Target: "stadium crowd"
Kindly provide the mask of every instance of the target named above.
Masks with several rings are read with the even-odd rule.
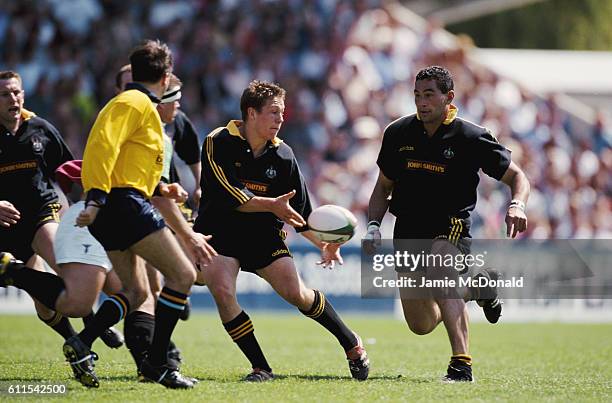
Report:
[[[236,116],[241,90],[254,78],[279,82],[287,89],[286,121],[279,135],[293,147],[309,184],[315,205],[334,203],[350,208],[364,224],[368,199],[378,171],[375,163],[384,126],[400,116],[415,112],[412,90],[415,72],[425,65],[444,64],[454,75],[460,116],[490,128],[500,141],[512,150],[513,159],[524,169],[532,185],[528,211],[530,226],[525,236],[539,238],[569,238],[612,237],[612,120],[602,112],[587,133],[575,127],[569,113],[558,107],[554,95],[541,97],[479,65],[470,56],[470,38],[449,36],[433,23],[423,30],[405,24],[380,6],[380,0],[338,1],[263,0],[244,2],[236,0],[178,0],[131,2],[112,0],[45,0],[0,3],[0,70],[12,69],[21,73],[28,101],[25,107],[48,119],[59,128],[77,158],[81,157],[87,135],[100,107],[114,95],[114,73],[127,62],[126,57],[133,45],[145,37],[160,38],[171,46],[175,59],[175,72],[184,80],[181,108],[191,117],[201,137]],[[503,219],[509,198],[493,180],[483,179],[473,226],[473,237],[504,237]]]

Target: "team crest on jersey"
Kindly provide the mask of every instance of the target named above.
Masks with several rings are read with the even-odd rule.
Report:
[[[454,157],[454,153],[452,149],[449,147],[443,151],[443,154],[446,159],[450,159]]]
[[[32,142],[32,150],[37,153],[41,152],[43,148],[43,146],[41,140],[38,136],[33,136],[31,140]]]
[[[276,178],[277,172],[273,166],[270,166],[265,172],[266,176],[270,179]]]

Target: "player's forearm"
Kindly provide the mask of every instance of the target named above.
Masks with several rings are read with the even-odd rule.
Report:
[[[522,170],[515,164],[511,162],[511,164],[507,171],[501,179],[504,183],[510,187],[512,198],[512,200],[518,200],[526,204],[530,193],[530,185],[528,180],[526,176]]]
[[[159,210],[169,227],[179,236],[183,236],[189,233],[191,229],[174,200],[164,197],[156,196],[151,199],[152,204]]]
[[[530,191],[530,185],[528,180],[525,174],[521,171],[515,175],[515,177],[510,186],[513,200],[517,199],[521,201],[526,204],[529,197]]]
[[[390,202],[389,197],[391,193],[390,190],[385,189],[381,184],[377,184],[374,189],[372,194],[370,198],[368,209],[368,221],[374,221],[381,222],[389,207]]]
[[[275,206],[276,199],[272,198],[255,196],[250,199],[245,203],[236,208],[238,211],[247,213],[258,212],[273,212],[274,204]]]

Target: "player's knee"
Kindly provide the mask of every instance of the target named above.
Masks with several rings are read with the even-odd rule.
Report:
[[[427,321],[417,320],[411,320],[407,318],[406,319],[408,326],[412,332],[418,335],[425,335],[431,333],[435,329],[435,325]]]
[[[87,304],[86,302],[82,303],[76,302],[71,304],[67,307],[62,309],[62,314],[69,317],[76,318],[80,318],[88,316],[92,312],[92,308],[93,304]]]
[[[214,286],[208,285],[209,289],[212,294],[217,304],[218,305],[225,306],[233,303],[236,299],[235,291],[234,287],[228,285],[222,284],[215,284]]]
[[[196,281],[196,273],[194,268],[190,267],[186,267],[179,270],[177,269],[175,273],[166,277],[166,284],[172,283],[171,284],[178,289],[189,290]]]
[[[182,273],[176,282],[184,289],[186,290],[190,290],[196,280],[196,274],[194,269],[188,268],[190,269],[184,270],[183,269]]]

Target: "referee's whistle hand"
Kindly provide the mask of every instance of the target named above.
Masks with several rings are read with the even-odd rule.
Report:
[[[94,221],[99,211],[99,207],[93,206],[88,206],[80,212],[76,219],[76,225],[80,227],[84,227],[92,224]]]

